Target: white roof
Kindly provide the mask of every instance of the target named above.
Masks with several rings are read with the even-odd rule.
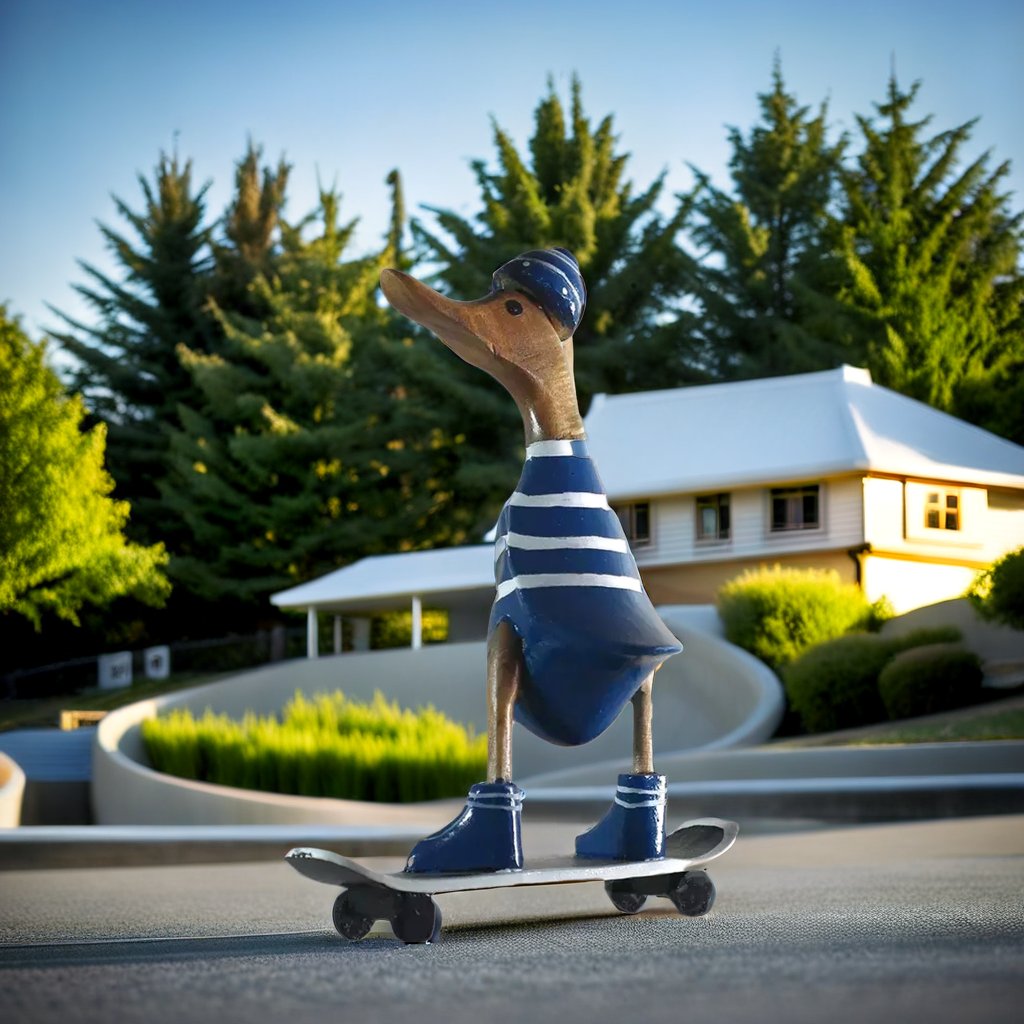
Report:
[[[1024,448],[874,383],[867,370],[844,366],[834,370],[808,374],[620,395],[596,395],[585,421],[589,447],[610,498],[623,499],[801,481],[854,472],[875,472],[963,483],[1024,489]]]
[[[394,607],[397,600],[419,593],[430,594],[432,600],[441,600],[447,607],[457,603],[460,596],[482,589],[494,591],[494,546],[484,544],[368,557],[326,575],[273,595],[270,601],[281,608],[304,608],[313,606],[325,609],[355,607],[365,610]]]

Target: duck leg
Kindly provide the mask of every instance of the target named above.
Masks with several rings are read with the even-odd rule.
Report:
[[[524,666],[521,640],[507,621],[502,621],[497,626],[489,639],[487,657],[488,738],[488,769],[487,782],[512,782],[512,742],[513,714]]]
[[[664,856],[665,777],[655,774],[653,765],[652,720],[652,692],[655,670],[644,681],[633,697],[633,773],[619,775],[614,800],[602,819],[592,829],[576,838],[576,856],[618,860],[650,860]]]
[[[524,668],[521,641],[508,622],[500,622],[488,641],[487,676],[488,726],[488,756],[487,781],[471,786],[465,807],[454,820],[438,832],[419,841],[410,853],[406,867],[407,872],[440,873],[512,870],[522,868],[521,811],[523,792],[511,780],[513,712]]]
[[[638,774],[650,774],[654,772],[653,761],[652,716],[652,691],[655,672],[648,676],[632,698],[633,712],[633,773]]]

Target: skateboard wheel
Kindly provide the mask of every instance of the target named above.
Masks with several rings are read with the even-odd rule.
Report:
[[[374,919],[357,908],[354,895],[351,890],[345,890],[337,898],[334,904],[332,917],[335,928],[345,938],[353,941],[361,939],[367,934],[374,923]]]
[[[714,884],[704,870],[684,872],[668,894],[679,913],[685,916],[694,917],[701,916],[709,912],[715,900],[716,890]]]
[[[621,912],[625,914],[636,914],[646,903],[646,895],[630,890],[628,882],[611,880],[605,883],[605,890],[613,905]]]
[[[418,944],[436,942],[440,937],[442,918],[440,909],[430,896],[422,893],[400,893],[396,912],[390,922],[396,937],[407,944]]]

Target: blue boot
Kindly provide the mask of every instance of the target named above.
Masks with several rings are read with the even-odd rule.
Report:
[[[665,776],[656,774],[620,774],[614,802],[601,820],[592,829],[576,838],[576,856],[583,857],[629,861],[657,860],[664,856],[666,786]]]
[[[409,855],[405,871],[418,873],[465,873],[521,869],[523,862],[521,836],[521,810],[524,792],[511,782],[477,783],[471,787],[465,807],[457,818],[441,830],[419,841]]]

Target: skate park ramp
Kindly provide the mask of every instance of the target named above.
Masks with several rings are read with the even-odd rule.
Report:
[[[278,713],[297,690],[309,695],[338,690],[355,699],[370,699],[377,690],[406,707],[431,705],[482,733],[487,729],[485,681],[486,645],[482,642],[431,645],[424,648],[366,652],[277,663],[210,684],[126,706],[107,715],[97,730],[93,756],[93,811],[96,824],[223,824],[366,821],[368,805],[357,802],[281,796],[187,781],[156,773],[149,767],[139,731],[142,720],[181,706],[201,715],[208,708],[240,718],[247,710],[262,714]],[[658,609],[684,645],[683,653],[669,660],[658,673],[654,691],[654,743],[656,756],[761,743],[772,734],[783,711],[783,695],[777,679],[761,662],[725,641],[713,607],[673,606]],[[517,780],[589,765],[631,765],[632,717],[629,706],[603,735],[582,747],[555,747],[516,727],[514,743],[514,769]],[[414,807],[391,807],[390,813],[415,821]]]

